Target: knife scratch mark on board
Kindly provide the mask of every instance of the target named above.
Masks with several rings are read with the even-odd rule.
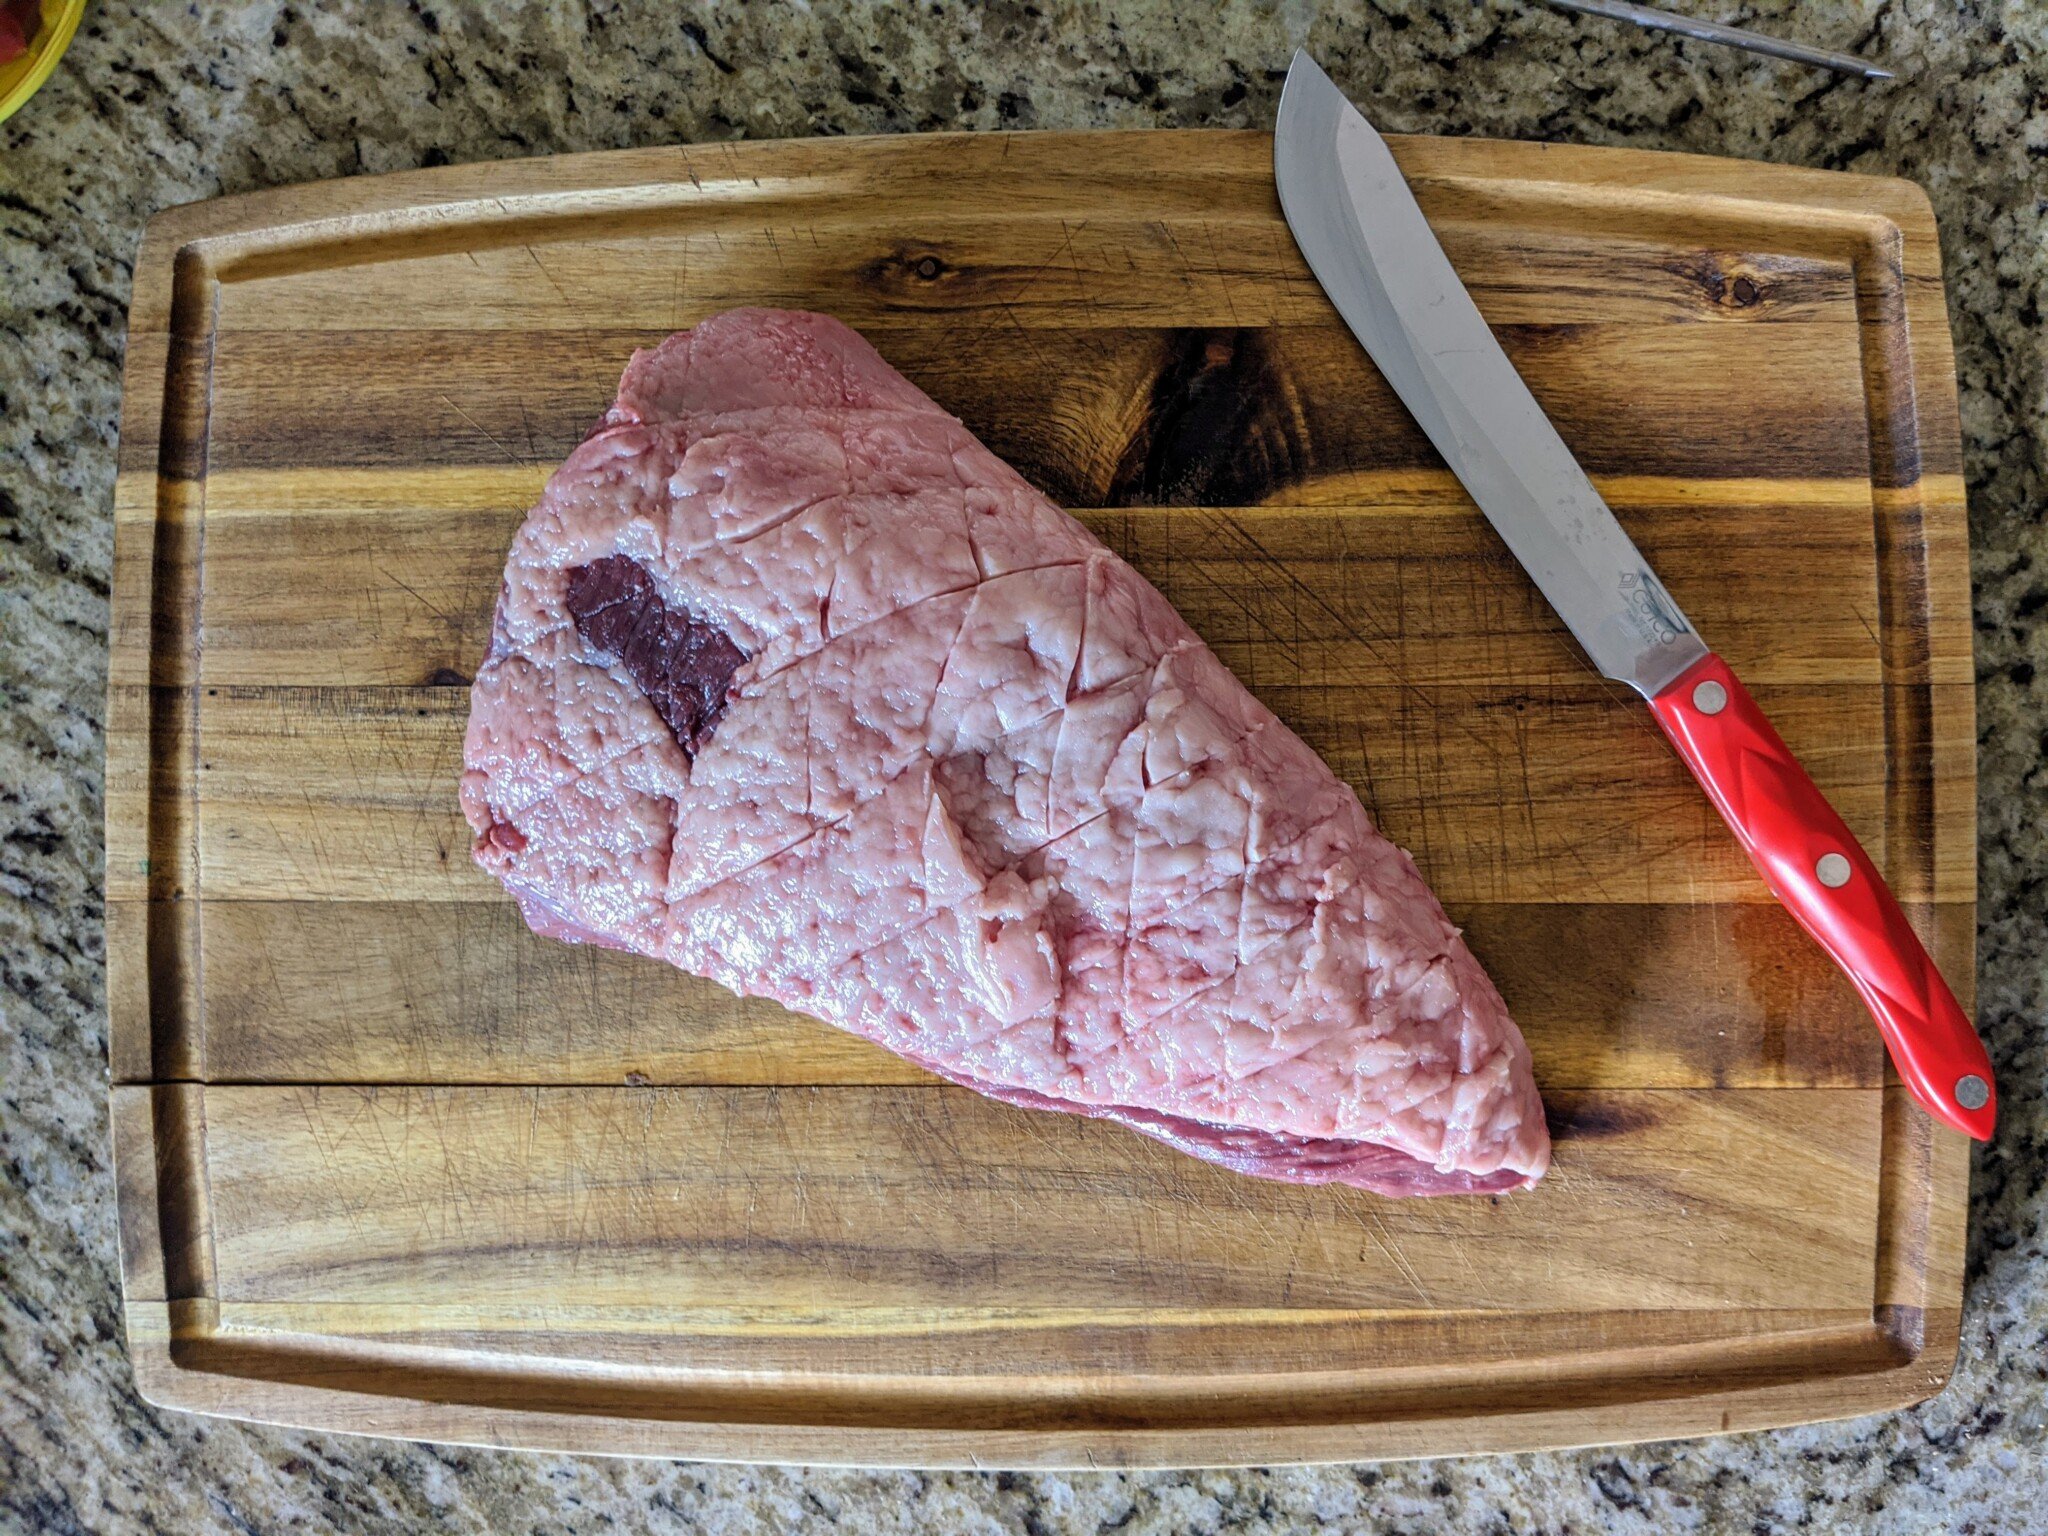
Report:
[[[1339,628],[1343,635],[1363,649],[1418,708],[1434,711],[1434,702],[1423,689],[1409,681],[1398,666],[1390,664],[1381,647],[1327,599],[1306,583],[1295,570],[1252,534],[1239,517],[1227,510],[1217,514],[1229,532],[1260,556],[1269,569],[1325,613]],[[1491,745],[1471,724],[1461,722],[1460,729],[1475,744],[1483,748]]]
[[[1088,221],[1083,219],[1078,226],[1070,227],[1067,220],[1062,219],[1063,243],[1052,260],[1057,261],[1062,254],[1067,258],[1077,294],[1087,305],[1091,316],[1099,318],[1099,305],[1097,297],[1087,280],[1074,247],[1075,235],[1088,227]]]
[[[1436,1304],[1434,1296],[1422,1279],[1420,1273],[1401,1251],[1398,1239],[1393,1235],[1377,1208],[1369,1203],[1361,1207],[1369,1222],[1369,1234],[1387,1257],[1423,1305],[1434,1308]]]
[[[1220,258],[1212,227],[1205,220],[1200,226],[1210,249],[1211,270],[1221,286],[1232,328],[1240,328],[1242,324],[1235,302],[1232,283]]]
[[[440,393],[440,398],[475,429],[481,435],[494,444],[512,465],[518,468],[533,472],[541,482],[545,484],[546,474],[537,463],[521,459],[500,439],[444,391]]]
[[[374,567],[376,573],[406,592],[451,630],[459,629],[459,621],[446,610],[429,599],[417,588],[392,571],[388,564],[379,561]]]
[[[333,1191],[345,1222],[358,1246],[368,1247],[370,1239],[364,1203],[352,1193],[360,1187],[355,1181],[340,1177],[339,1147],[337,1139],[327,1134],[323,1120],[318,1113],[320,1090],[317,1086],[307,1092],[292,1094],[291,1101],[305,1123],[309,1141],[315,1150],[318,1166],[337,1175],[326,1181]],[[345,1125],[340,1134],[347,1134]]]
[[[1157,221],[1157,226],[1173,249],[1180,265],[1180,279],[1183,289],[1193,288],[1191,265],[1170,224],[1166,220]]]
[[[1513,720],[1512,735],[1517,758],[1517,778],[1520,786],[1525,828],[1531,849],[1541,858],[1543,851],[1531,780],[1532,768],[1526,717],[1518,710]]]

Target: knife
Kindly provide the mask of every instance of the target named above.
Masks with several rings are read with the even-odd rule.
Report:
[[[1977,1139],[1989,1139],[1997,1115],[1992,1072],[1981,1040],[1868,855],[1798,762],[1725,661],[1708,648],[1632,543],[1504,353],[1439,244],[1384,141],[1305,51],[1297,51],[1286,79],[1276,124],[1275,171],[1281,208],[1308,265],[1350,329],[1601,674],[1635,688],[1775,895],[1851,980],[1876,1022],[1907,1089],[1936,1119]]]

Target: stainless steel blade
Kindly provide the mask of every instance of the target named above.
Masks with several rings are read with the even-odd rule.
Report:
[[[1652,697],[1708,651],[1622,528],[1504,353],[1439,244],[1386,144],[1307,53],[1297,51],[1284,86],[1276,130],[1275,169],[1282,209],[1307,263],[1343,318],[1499,534],[1603,674]]]

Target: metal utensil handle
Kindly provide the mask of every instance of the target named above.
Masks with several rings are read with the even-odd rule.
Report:
[[[1626,0],[1547,0],[1553,7],[1570,12],[1626,21],[1649,29],[1668,31],[1698,40],[1735,47],[1763,55],[1874,79],[1892,79],[1891,70],[1854,54],[1804,45],[1719,23],[1692,18]]]

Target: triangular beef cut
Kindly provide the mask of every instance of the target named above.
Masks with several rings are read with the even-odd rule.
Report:
[[[461,793],[480,865],[504,883],[537,933],[634,951],[809,1013],[1006,1104],[1108,1118],[1197,1157],[1258,1177],[1410,1195],[1508,1190],[1541,1177],[1550,1148],[1527,1049],[1499,996],[1405,853],[1377,833],[1352,790],[1235,679],[1156,590],[835,320],[812,314],[737,309],[632,357],[613,408],[554,475],[513,541],[488,654],[475,681]]]

